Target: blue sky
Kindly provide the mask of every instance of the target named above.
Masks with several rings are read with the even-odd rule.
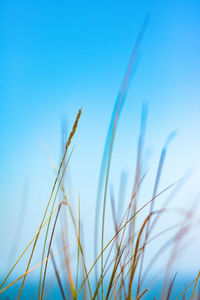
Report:
[[[5,258],[13,236],[22,201],[24,182],[28,181],[29,191],[25,229],[19,246],[22,250],[25,241],[31,239],[38,226],[53,183],[54,175],[49,165],[48,159],[43,145],[45,144],[57,164],[60,157],[61,125],[65,121],[69,131],[80,107],[82,107],[83,113],[77,133],[73,141],[75,148],[70,167],[72,184],[75,199],[80,191],[84,219],[86,229],[90,227],[94,220],[88,212],[88,207],[94,212],[98,176],[104,144],[111,114],[135,40],[145,16],[149,11],[151,18],[139,51],[137,60],[138,66],[129,91],[119,124],[116,140],[111,173],[111,182],[118,184],[121,170],[126,170],[130,176],[130,182],[133,177],[142,101],[148,102],[149,108],[146,139],[147,157],[150,157],[149,163],[150,173],[148,189],[150,191],[159,157],[164,142],[170,132],[177,129],[178,135],[170,147],[166,163],[165,173],[160,186],[164,187],[183,175],[191,166],[195,166],[196,170],[192,180],[192,197],[196,197],[199,185],[200,147],[199,119],[200,107],[200,1],[191,1],[91,1],[1,1],[1,42],[0,55],[1,59],[0,78],[0,133],[1,137],[0,152],[1,173],[0,210],[0,233],[5,247],[0,248],[1,261]]]

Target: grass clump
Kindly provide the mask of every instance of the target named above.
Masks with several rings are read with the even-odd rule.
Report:
[[[191,229],[191,220],[194,221],[194,212],[190,210],[172,210],[182,216],[182,222],[171,226],[167,225],[165,229],[153,235],[154,229],[163,215],[170,212],[167,206],[174,193],[180,188],[184,178],[180,179],[158,192],[159,184],[169,143],[174,138],[174,133],[170,134],[162,150],[158,166],[152,197],[143,205],[139,206],[139,197],[146,174],[142,168],[142,164],[147,112],[147,108],[143,106],[142,113],[140,131],[137,153],[136,170],[132,192],[124,213],[121,217],[117,213],[115,199],[111,189],[110,197],[113,222],[115,231],[111,239],[106,244],[104,239],[105,227],[106,205],[108,196],[109,178],[114,141],[118,122],[132,76],[136,54],[147,24],[148,17],[144,22],[135,44],[125,76],[115,104],[107,136],[101,167],[98,186],[95,218],[94,261],[89,269],[86,263],[86,253],[84,249],[82,229],[80,217],[80,198],[79,203],[78,219],[70,202],[70,193],[66,192],[63,179],[71,157],[73,149],[67,159],[70,144],[78,126],[82,110],[79,110],[71,132],[66,143],[62,159],[60,163],[45,211],[38,231],[19,257],[6,276],[0,286],[0,294],[4,293],[17,282],[21,281],[17,299],[22,297],[26,279],[35,269],[40,268],[39,274],[37,300],[48,299],[48,291],[45,295],[45,288],[51,292],[46,279],[49,264],[51,260],[60,293],[58,298],[67,299],[138,299],[144,299],[150,295],[150,299],[174,299],[173,290],[176,285],[177,273],[173,274],[172,269],[173,264],[182,249],[184,241]],[[170,246],[171,252],[166,263],[161,264],[164,269],[164,277],[159,295],[153,295],[151,290],[154,280],[158,280],[157,276],[149,283],[149,287],[145,286],[145,281],[151,269],[159,258]],[[175,299],[186,299],[186,295],[191,299],[200,299],[200,293],[198,287],[200,271],[194,280],[181,291]],[[7,285],[8,280],[16,266],[31,246],[32,246],[25,273]],[[162,244],[152,256],[150,260],[144,264],[147,250],[153,241],[171,231],[177,230],[173,235]],[[31,267],[31,262],[37,246],[39,237],[45,228],[45,232],[40,264]],[[59,219],[63,219],[61,231],[62,246],[57,252],[53,252],[52,245],[57,225]],[[76,238],[76,251],[72,250],[76,255],[76,263],[72,258],[71,244],[69,238],[72,228]],[[169,195],[160,209],[154,209],[156,199],[168,193]],[[57,266],[56,257],[64,254],[64,265],[62,269]],[[70,215],[72,226],[68,226],[65,207]],[[62,198],[57,206],[55,206],[59,192]],[[139,220],[139,227],[135,222]],[[63,270],[66,276],[61,275]]]

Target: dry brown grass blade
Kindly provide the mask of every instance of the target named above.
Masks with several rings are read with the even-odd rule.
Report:
[[[133,259],[134,257],[134,253],[128,260],[128,261],[124,263],[120,272],[119,273],[116,277],[113,283],[111,289],[113,286],[113,291],[112,291],[110,299],[112,298],[113,293],[114,293],[117,286],[118,281],[120,277],[120,276],[124,270],[130,263]],[[124,278],[124,283],[126,279],[132,268],[132,264],[128,271],[125,277]],[[121,282],[120,286],[116,295],[118,295],[119,294],[123,284],[123,282]],[[126,261],[127,256],[128,258],[129,252],[130,251],[129,249],[126,255],[125,259]],[[127,295],[125,299],[128,299]],[[137,250],[140,251],[140,250],[141,249]],[[137,262],[136,263],[137,265]]]
[[[145,219],[140,229],[137,239],[135,247],[133,261],[130,278],[129,281],[129,286],[128,299],[131,299],[132,289],[132,284],[136,269],[137,265],[139,262],[139,256],[142,255],[143,255],[144,248],[142,246],[141,250],[142,248],[141,254],[140,252],[138,257],[139,247],[139,245],[142,234],[145,229],[145,228],[149,223],[152,216],[158,214],[160,215],[163,211],[164,210],[157,210],[159,211],[154,211],[149,214]],[[136,299],[138,297],[137,293],[136,295]]]
[[[115,230],[115,233],[119,232],[118,231],[118,227],[116,213],[114,198],[112,194],[111,192],[111,196],[110,200],[111,198],[112,213]],[[126,300],[127,297],[125,285],[124,279],[123,266],[120,258],[119,264],[120,262],[120,267],[122,271],[121,278],[123,286],[124,296]],[[116,246],[117,254],[120,250],[121,246],[122,245],[118,243],[118,236],[117,234],[116,242]]]
[[[129,283],[128,295],[128,299],[131,299],[132,289],[132,284],[136,268],[136,259],[138,251],[139,245],[140,240],[144,229],[150,219],[153,214],[152,211],[146,218],[141,227],[138,235],[135,247],[133,261],[131,272]]]
[[[169,300],[171,295],[172,290],[174,283],[177,273],[176,272],[170,284],[167,295],[166,300]]]
[[[110,294],[113,282],[118,266],[121,260],[122,254],[123,256],[123,251],[124,250],[120,251],[120,247],[119,246],[115,261],[112,273],[109,284],[105,300],[108,300],[109,294]]]
[[[176,299],[177,300],[183,295],[185,295],[185,293],[189,287],[193,285],[196,281],[196,279],[194,279],[190,284],[186,286],[186,287]]]
[[[194,287],[192,292],[191,299],[192,300],[194,299],[194,294],[196,289],[197,283],[199,279],[200,275],[200,270],[197,277],[198,278],[196,278]]]
[[[147,291],[148,293],[148,288],[143,291],[145,292],[141,292],[143,293],[138,297],[137,296],[136,300],[140,300],[146,293]]]
[[[63,299],[66,300],[66,299],[62,285],[58,270],[56,265],[54,257],[52,252],[50,250],[50,254],[52,261],[53,266],[56,276],[59,286]]]
[[[197,293],[197,299],[200,299],[200,285],[199,285]]]
[[[127,273],[125,277],[125,281],[126,279],[132,270],[133,266],[133,264],[131,264],[130,268],[129,268]],[[134,253],[129,260],[124,266],[125,268],[129,263],[134,257]],[[122,285],[120,285],[118,289],[118,291],[116,295],[117,295],[117,297],[120,292]],[[136,267],[138,263],[138,259],[137,258],[135,265]],[[128,296],[127,299],[129,299]]]
[[[112,258],[114,259],[110,262],[110,264],[107,268],[104,273],[104,277],[106,274],[109,270],[113,263],[114,262],[115,264],[116,258]],[[114,281],[110,287],[111,290],[114,285],[115,287],[115,282],[118,281],[119,277],[118,275],[114,280]],[[121,257],[117,258],[121,260],[121,258],[124,253],[124,251],[126,247],[125,247],[121,250],[120,255],[120,256]],[[125,281],[124,279],[124,283],[122,280],[121,284],[121,288],[124,285]],[[113,290],[112,294],[111,294],[110,298],[112,298],[112,296],[115,291]],[[101,281],[101,277],[98,283],[100,286]],[[120,270],[120,275],[122,274],[123,270]],[[124,268],[123,264],[121,268],[123,268],[124,270]]]
[[[105,270],[104,273],[104,277],[109,270],[113,263],[115,264],[116,262],[116,257],[114,257],[111,261],[109,265],[108,265],[106,269],[107,262],[105,262],[104,269]],[[122,248],[119,255],[120,256],[120,260],[121,262],[121,258],[124,253],[125,249],[129,246],[127,244],[129,243],[125,243],[125,244]],[[99,280],[100,281],[98,281],[94,296],[93,297],[94,300],[97,295],[97,291],[98,293],[97,289],[99,289],[101,282],[101,276]],[[121,270],[117,277],[114,281],[111,287],[112,288],[115,284],[117,278],[119,278],[119,274],[121,275],[123,271],[123,270]],[[121,268],[124,269],[125,266],[123,265],[122,264]],[[122,285],[120,286],[124,286],[123,285],[125,281],[124,279],[124,282],[122,280]],[[115,291],[113,291],[110,297],[111,299],[112,297],[112,296],[114,292]],[[111,246],[111,250],[114,244],[115,246],[115,244],[114,242]],[[129,250],[126,255],[127,257],[129,254]],[[109,253],[108,256],[110,255],[110,250]],[[108,257],[106,258],[108,259]],[[117,240],[117,237],[116,238]],[[118,258],[119,260],[119,257]]]

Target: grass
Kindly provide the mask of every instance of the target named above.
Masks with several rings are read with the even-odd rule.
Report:
[[[121,217],[117,212],[115,198],[111,189],[110,196],[114,229],[114,234],[107,244],[104,237],[105,229],[106,205],[108,197],[109,178],[114,141],[118,122],[130,83],[136,55],[147,23],[146,18],[136,41],[123,83],[116,101],[107,136],[100,173],[98,186],[95,221],[94,262],[89,269],[86,263],[86,253],[84,246],[80,212],[80,197],[79,202],[78,218],[77,218],[70,202],[70,193],[66,192],[63,179],[71,157],[73,150],[68,154],[72,139],[77,129],[82,110],[79,110],[71,132],[65,146],[63,156],[55,176],[55,181],[52,188],[41,223],[36,234],[26,247],[6,276],[0,286],[0,294],[4,293],[16,283],[22,280],[17,298],[20,299],[23,293],[27,276],[31,275],[34,270],[39,268],[38,291],[38,300],[48,298],[48,286],[46,279],[49,265],[51,261],[60,293],[58,297],[64,299],[138,299],[144,299],[149,293],[152,299],[174,299],[173,290],[176,285],[177,273],[173,274],[172,269],[173,264],[183,249],[184,242],[188,243],[186,239],[191,229],[194,216],[193,210],[186,210],[172,209],[174,213],[182,216],[182,222],[171,226],[167,225],[165,229],[153,235],[154,229],[163,215],[172,213],[167,206],[173,195],[180,188],[184,178],[180,179],[158,192],[166,155],[169,144],[174,136],[174,132],[169,136],[162,150],[158,166],[152,197],[140,207],[139,197],[146,175],[142,167],[143,152],[146,126],[147,108],[143,107],[142,111],[140,133],[137,153],[136,170],[132,193],[125,210]],[[151,283],[146,288],[145,281],[154,264],[169,247],[171,251],[167,262],[161,266],[165,267],[162,288],[159,296],[151,294]],[[200,271],[191,283],[186,286],[179,294],[176,299],[200,299],[199,281]],[[25,272],[12,282],[7,283],[16,266],[21,260],[32,245],[32,249],[29,256]],[[153,255],[150,261],[146,261],[146,253],[152,242],[170,231],[174,231],[172,235],[164,241]],[[57,253],[51,249],[59,219],[63,220],[61,234],[62,246]],[[38,240],[44,230],[45,231],[40,263],[30,268],[32,259],[38,244]],[[169,195],[160,209],[155,210],[155,201],[163,195]],[[56,257],[64,253],[64,265],[62,269],[57,265]],[[76,252],[75,247],[70,244],[69,236],[73,229],[76,239]],[[55,206],[59,192],[62,198],[56,208]],[[66,208],[70,216],[72,229],[66,216]],[[76,260],[72,259],[72,252],[76,254]],[[98,250],[98,238],[102,249]],[[101,222],[101,235],[99,226]],[[61,272],[65,272],[64,277]],[[99,221],[102,216],[102,222]]]

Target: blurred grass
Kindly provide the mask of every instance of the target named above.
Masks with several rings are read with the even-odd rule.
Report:
[[[164,250],[170,246],[172,247],[172,251],[166,266],[165,276],[162,291],[160,295],[161,299],[170,299],[173,287],[176,283],[176,273],[170,282],[170,272],[173,262],[179,254],[179,246],[187,235],[190,228],[190,220],[194,218],[194,213],[190,210],[180,211],[176,209],[175,213],[181,214],[183,218],[182,222],[169,227],[155,235],[151,236],[152,230],[156,225],[163,213],[171,213],[165,206],[158,210],[153,210],[155,200],[170,190],[174,191],[178,185],[182,183],[182,179],[177,181],[158,193],[157,190],[165,155],[167,150],[166,143],[162,151],[154,188],[153,196],[148,202],[138,209],[138,204],[139,192],[142,187],[142,183],[145,178],[141,167],[143,150],[141,147],[141,137],[139,141],[136,172],[133,192],[129,201],[128,206],[120,219],[116,217],[115,199],[111,192],[111,199],[113,218],[113,223],[115,230],[115,234],[107,244],[102,249],[89,270],[87,269],[85,259],[86,254],[83,249],[81,238],[80,199],[79,200],[79,210],[77,219],[68,199],[69,195],[66,192],[62,181],[72,154],[72,150],[67,161],[65,162],[66,153],[64,153],[55,181],[52,192],[50,197],[53,201],[49,216],[45,220],[50,202],[48,202],[44,216],[38,231],[7,274],[0,287],[0,293],[5,293],[7,289],[12,286],[20,280],[23,279],[18,297],[20,300],[26,277],[39,267],[45,266],[41,282],[39,285],[38,299],[44,299],[45,281],[48,262],[52,261],[53,266],[62,298],[65,299],[72,298],[95,299],[100,297],[103,299],[117,298],[130,299],[139,299],[144,298],[150,292],[150,288],[143,288],[144,278],[156,259]],[[63,237],[63,247],[58,252],[54,254],[51,249],[52,243],[57,222],[63,205],[66,205],[70,213],[77,242],[77,253],[76,276],[74,274],[72,264],[71,254],[69,250],[70,244],[69,239],[66,245]],[[52,217],[56,212],[56,216],[53,225],[52,231],[48,243],[48,249],[45,260],[43,255],[40,263],[29,269],[31,259],[35,250],[40,233],[46,224],[50,224]],[[178,227],[178,231],[157,250],[159,251],[143,273],[143,264],[144,256],[147,246],[155,239],[169,231]],[[26,252],[32,243],[34,243],[27,267],[26,272],[10,283],[6,286],[4,286],[14,269]],[[55,257],[63,252],[65,253],[65,267],[67,271],[67,276],[70,289],[70,294],[66,295],[65,287],[63,286],[61,272],[56,265]],[[97,263],[110,246],[110,250],[107,255],[97,282],[91,286],[91,280],[90,276]],[[200,294],[198,288],[199,272],[197,276],[192,282],[193,288],[191,292],[191,299],[199,299]],[[134,225],[144,208],[150,206],[149,213],[145,216],[141,216],[143,219],[140,228]],[[58,190],[62,192],[62,200],[56,208],[54,207],[58,194]],[[69,138],[70,140],[78,124],[77,119],[80,118],[81,112],[80,110]],[[68,236],[71,229],[66,224],[63,228],[63,236]],[[189,284],[183,291],[177,299],[181,297],[185,299],[185,293],[190,286]],[[141,124],[141,130],[140,137],[144,136],[145,125]],[[48,235],[48,228],[47,226],[44,244],[45,247]],[[106,283],[102,292],[102,283],[106,276]],[[81,280],[79,270],[80,266],[82,269]],[[141,123],[146,120],[142,116]],[[68,149],[69,139],[65,147]],[[87,280],[88,288],[84,285]],[[84,286],[84,293],[81,293]]]
[[[0,286],[0,294],[4,293],[21,279],[22,281],[17,298],[20,299],[23,294],[24,287],[27,275],[31,275],[35,269],[40,268],[38,283],[38,294],[37,299],[41,300],[50,295],[51,289],[46,283],[48,264],[51,260],[60,292],[58,298],[69,299],[114,299],[144,299],[150,294],[151,299],[174,299],[172,292],[176,285],[177,273],[173,274],[172,266],[174,262],[188,244],[187,239],[189,233],[192,228],[191,224],[195,219],[195,211],[187,209],[183,210],[173,209],[173,212],[182,217],[182,222],[173,225],[167,224],[165,229],[153,235],[154,229],[164,214],[171,214],[171,210],[167,206],[173,195],[182,185],[182,178],[158,192],[160,179],[163,171],[165,158],[170,141],[174,138],[174,133],[170,134],[162,150],[157,170],[152,196],[144,205],[140,206],[139,197],[146,174],[143,164],[144,140],[145,136],[147,113],[147,106],[143,107],[142,112],[135,177],[131,196],[124,200],[124,192],[120,193],[119,197],[118,208],[116,208],[116,201],[111,189],[110,196],[112,215],[112,220],[114,228],[114,234],[108,243],[104,244],[105,221],[112,153],[114,145],[114,139],[119,118],[132,76],[136,54],[148,22],[148,16],[144,22],[135,44],[130,61],[115,104],[106,140],[99,179],[99,185],[97,193],[96,214],[94,228],[95,235],[94,242],[94,262],[89,269],[86,263],[87,252],[84,248],[84,243],[80,212],[80,197],[79,202],[78,219],[70,203],[69,194],[65,190],[63,179],[72,154],[73,150],[66,161],[67,156],[72,139],[77,129],[82,110],[79,110],[71,132],[65,146],[64,152],[59,166],[48,202],[38,231],[8,272]],[[161,266],[164,271],[164,278],[159,296],[151,294],[152,283],[145,287],[145,278],[161,254],[170,248],[171,250],[168,260]],[[199,272],[194,280],[180,292],[176,299],[200,299],[199,278]],[[144,264],[147,248],[151,246],[151,242],[173,229],[178,230],[168,239],[164,240],[151,260]],[[26,272],[6,285],[5,285],[16,267],[32,244],[33,246],[27,264]],[[64,218],[61,232],[62,248],[56,253],[51,251],[58,220]],[[30,268],[31,262],[37,246],[40,234],[46,225],[41,257],[41,261],[36,265]],[[170,191],[170,196],[160,209],[155,210],[155,200]],[[72,229],[76,239],[76,250],[71,244],[69,237]],[[64,262],[60,268],[57,264],[56,257],[64,253]],[[66,207],[72,222],[70,227],[66,219],[67,215],[60,212]],[[56,201],[60,192],[63,198],[55,208]],[[121,207],[123,203],[128,204],[123,214]],[[126,184],[125,180],[121,188],[122,192]],[[75,254],[76,260],[71,259]],[[99,221],[102,214],[102,222]],[[99,232],[99,226],[101,230],[101,236]],[[101,251],[97,250],[100,245]],[[187,293],[192,285],[192,289]],[[63,284],[64,280],[68,283]],[[98,266],[100,260],[100,269]]]

